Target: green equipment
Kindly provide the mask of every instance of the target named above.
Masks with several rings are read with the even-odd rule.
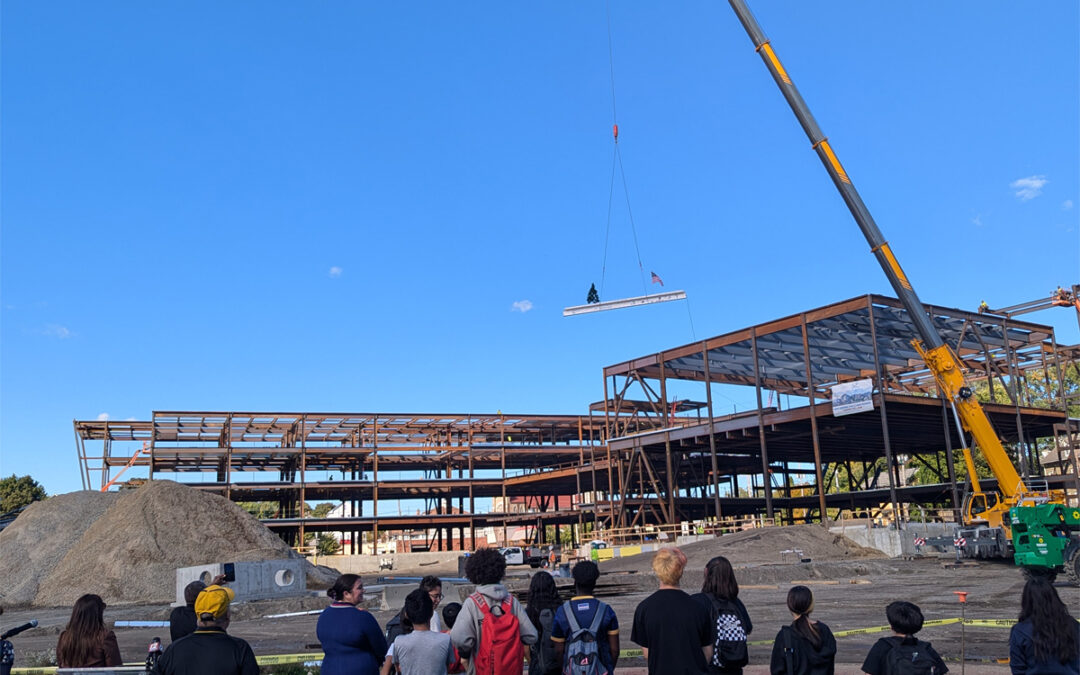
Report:
[[[1030,506],[1018,506],[1010,509],[1015,564],[1031,570],[1065,572],[1072,584],[1080,585],[1080,508],[1057,503],[1047,503]]]

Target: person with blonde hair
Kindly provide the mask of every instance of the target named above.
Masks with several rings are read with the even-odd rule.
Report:
[[[687,562],[685,554],[676,547],[668,547],[657,552],[652,561],[652,568],[659,582],[659,589],[640,603],[636,609],[632,627],[631,640],[642,647],[650,675],[699,675],[706,672],[712,655],[715,632],[710,612],[678,587]]]

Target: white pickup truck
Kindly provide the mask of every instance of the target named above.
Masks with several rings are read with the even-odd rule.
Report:
[[[520,565],[527,564],[533,568],[540,568],[548,559],[548,553],[544,548],[538,547],[529,547],[511,546],[498,549],[503,555],[506,561],[507,565]]]

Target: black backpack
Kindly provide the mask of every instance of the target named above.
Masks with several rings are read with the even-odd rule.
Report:
[[[412,625],[403,615],[405,611],[402,611],[392,617],[386,624],[385,636],[387,645],[391,645],[398,636],[404,634],[412,633]]]
[[[917,641],[913,644],[904,644],[904,638],[896,637],[885,638],[892,648],[886,653],[884,675],[933,675],[935,663],[930,653],[930,644],[923,641]]]
[[[747,636],[738,607],[732,602],[709,595],[714,607],[716,636],[711,665],[721,669],[736,669],[745,666],[748,662]]]
[[[552,640],[552,633],[555,612],[551,609],[544,609],[539,612],[538,618],[540,625],[540,633],[536,643],[530,646],[530,656],[529,671],[530,675],[548,675],[549,673],[560,672],[561,665],[557,659],[554,644]]]

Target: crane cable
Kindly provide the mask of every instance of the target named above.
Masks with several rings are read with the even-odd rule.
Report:
[[[648,288],[646,284],[643,265],[630,203],[627,181],[618,143],[619,130],[617,112],[611,13],[611,2],[608,0],[605,5],[606,13],[609,60],[609,73],[612,109],[613,156],[609,190],[608,208],[603,251],[600,291],[600,297],[603,297],[606,272],[606,263],[612,216],[616,168],[618,168],[621,177],[638,265],[644,295],[648,295]],[[692,338],[696,340],[696,334],[689,302],[685,300]]]
[[[609,68],[612,108],[613,157],[609,189],[609,199],[603,252],[600,294],[602,298],[606,273],[606,263],[612,216],[616,168],[621,175],[628,216],[630,222],[637,261],[644,295],[648,293],[632,211],[630,203],[627,181],[618,143],[618,126],[615,81],[610,1],[606,5],[607,28],[609,59]]]

